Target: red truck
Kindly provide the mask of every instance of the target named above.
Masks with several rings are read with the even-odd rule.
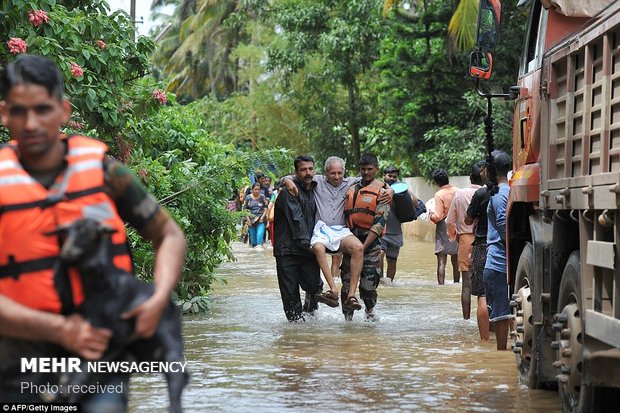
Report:
[[[513,174],[510,183],[507,230],[508,281],[511,287],[514,324],[513,345],[519,378],[531,388],[557,388],[565,412],[599,412],[620,410],[620,2],[595,0],[520,0],[531,8],[517,84],[510,89],[514,99]],[[492,73],[492,51],[498,38],[500,15],[500,0],[481,0],[478,23],[477,51],[473,52],[470,62],[470,75],[487,80]],[[490,100],[496,96],[478,91]]]

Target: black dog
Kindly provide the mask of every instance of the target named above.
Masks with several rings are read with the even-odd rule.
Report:
[[[121,319],[120,315],[134,308],[152,296],[155,287],[112,265],[111,234],[115,230],[102,224],[93,219],[86,218],[75,221],[71,224],[57,228],[53,233],[63,235],[65,239],[62,246],[60,255],[63,263],[77,266],[81,276],[85,299],[79,311],[93,326],[110,329],[113,333],[108,349],[101,360],[105,361],[118,360],[123,357],[132,356],[139,361],[184,362],[179,310],[171,300],[163,312],[157,329],[151,338],[137,340],[133,339],[135,320]],[[181,412],[181,395],[189,376],[183,372],[167,372],[166,376],[170,401],[170,412]],[[94,381],[93,373],[87,373],[86,362],[82,362],[82,373],[68,373],[61,377],[61,384],[88,384]],[[78,402],[69,398],[68,402]]]

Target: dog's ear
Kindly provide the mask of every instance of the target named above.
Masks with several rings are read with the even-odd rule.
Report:
[[[42,233],[45,234],[43,235],[50,236],[65,235],[71,226],[71,223],[66,223],[56,227],[54,230]]]

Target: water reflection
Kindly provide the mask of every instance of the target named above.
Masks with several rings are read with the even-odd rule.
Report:
[[[287,322],[282,309],[275,274],[275,263],[268,250],[261,252],[251,251],[244,245],[234,245],[238,262],[223,264],[221,271],[229,282],[216,286],[213,292],[213,309],[207,316],[186,318],[184,329],[192,378],[184,396],[185,410],[189,412],[309,412],[337,410],[343,412],[407,412],[411,411],[486,412],[560,412],[559,400],[556,393],[530,390],[517,383],[512,352],[497,352],[494,343],[478,342],[475,320],[461,320],[460,284],[436,285],[433,244],[409,240],[398,261],[399,267],[394,284],[379,287],[378,323],[363,322],[363,312],[356,313],[354,322],[346,323],[339,310],[322,306],[315,319],[306,323],[292,324]],[[167,393],[163,377],[143,376],[132,379],[130,407],[131,412],[166,411]]]

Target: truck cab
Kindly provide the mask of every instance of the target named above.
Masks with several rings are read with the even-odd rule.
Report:
[[[509,264],[507,279],[513,292],[512,302],[515,325],[513,346],[519,378],[531,388],[558,388],[564,412],[593,412],[616,406],[620,397],[620,1],[532,0],[519,2],[531,8],[517,82],[511,89],[515,98],[513,138],[513,173],[508,204],[507,253]],[[484,38],[485,24],[480,24],[483,15],[493,9],[499,27],[498,0],[481,0],[478,30],[478,49],[473,55],[470,73],[480,79],[491,77],[492,65],[477,64],[481,60],[492,61],[492,48]]]

